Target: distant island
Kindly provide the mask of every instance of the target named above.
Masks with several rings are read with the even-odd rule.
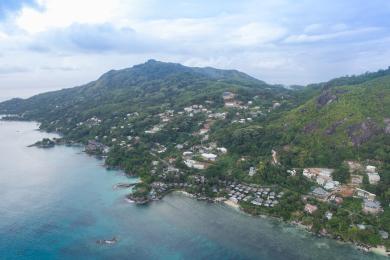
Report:
[[[2,120],[33,120],[40,123],[40,129],[61,134],[61,139],[42,139],[33,146],[49,148],[59,144],[83,144],[86,152],[104,158],[106,166],[120,168],[129,175],[141,177],[141,182],[133,186],[127,200],[138,204],[146,204],[175,190],[184,191],[197,199],[215,202],[225,202],[253,215],[268,215],[301,225],[316,234],[354,243],[363,249],[378,248],[385,254],[390,250],[390,138],[390,68],[376,72],[338,78],[322,83],[286,88],[281,85],[271,85],[238,71],[187,67],[180,64],[151,60],[127,69],[110,71],[86,85],[37,95],[27,99],[14,99],[0,103],[0,114],[9,115]],[[124,183],[118,188],[129,188]]]

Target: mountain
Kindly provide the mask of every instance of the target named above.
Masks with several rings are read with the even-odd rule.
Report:
[[[168,63],[150,60],[145,63],[121,70],[113,70],[104,74],[98,79],[83,86],[46,93],[34,96],[28,99],[15,99],[0,103],[0,112],[8,114],[23,114],[23,118],[37,120],[43,122],[65,119],[71,119],[77,115],[85,120],[91,116],[109,116],[113,113],[119,114],[134,112],[141,109],[146,111],[159,110],[163,107],[179,108],[192,103],[209,99],[221,103],[221,94],[225,91],[232,90],[243,96],[248,97],[255,95],[262,95],[265,100],[272,100],[275,95],[289,93],[280,86],[272,86],[236,70],[222,70],[211,68],[193,68],[174,63]]]

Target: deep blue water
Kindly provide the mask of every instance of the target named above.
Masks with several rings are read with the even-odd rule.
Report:
[[[138,206],[125,202],[124,197],[128,190],[114,190],[113,185],[122,182],[136,182],[117,171],[108,171],[101,166],[102,162],[86,155],[79,148],[57,147],[50,149],[29,148],[25,147],[50,134],[36,131],[36,124],[19,122],[0,122],[0,259],[319,259],[380,259],[379,256],[364,254],[347,245],[342,245],[332,240],[315,238],[309,234],[294,227],[271,220],[251,217],[223,205],[196,201],[178,194],[172,194],[159,201],[146,206]],[[97,245],[96,239],[111,239],[114,235],[120,240],[116,245]]]

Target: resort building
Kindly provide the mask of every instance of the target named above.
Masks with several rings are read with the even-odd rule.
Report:
[[[215,161],[217,157],[217,155],[210,153],[202,153],[201,155],[203,159],[210,161]]]
[[[365,199],[363,203],[363,212],[373,214],[377,214],[379,213],[384,210],[382,209],[379,201],[373,201]]]

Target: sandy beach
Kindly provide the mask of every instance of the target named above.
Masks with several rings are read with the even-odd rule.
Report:
[[[376,246],[378,247],[373,247],[369,249],[369,251],[379,255],[388,256],[390,256],[390,253],[386,252],[386,248],[383,246]]]
[[[174,192],[181,194],[185,196],[193,198],[195,196],[183,190],[175,190]]]
[[[237,209],[241,209],[240,208],[239,204],[236,203],[230,200],[227,200],[223,202],[230,207]]]

